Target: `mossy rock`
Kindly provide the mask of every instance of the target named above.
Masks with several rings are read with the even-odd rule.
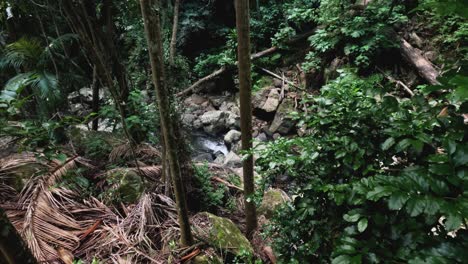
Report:
[[[194,264],[223,264],[223,260],[219,257],[215,255],[212,255],[202,254],[195,257],[192,262]]]
[[[99,131],[89,131],[78,128],[74,128],[70,130],[68,135],[75,147],[78,152],[84,154],[86,157],[96,159],[106,159],[110,153],[113,147],[121,145],[126,141],[121,140],[117,135],[109,132]]]
[[[286,193],[283,190],[279,189],[271,189],[266,192],[265,192],[261,205],[258,210],[259,215],[263,215],[268,219],[272,217],[277,209],[283,204],[289,201],[290,201],[290,199]]]
[[[235,255],[244,254],[246,253],[251,255],[253,254],[253,250],[252,246],[248,240],[234,223],[229,219],[217,216],[207,212],[203,212],[194,216],[192,221],[194,224],[196,234],[204,239],[212,246]]]
[[[136,203],[144,192],[145,184],[143,180],[136,172],[129,170],[118,170],[108,175],[107,181],[112,184],[112,187],[106,192],[106,196],[109,201],[116,202],[122,202],[128,204]]]

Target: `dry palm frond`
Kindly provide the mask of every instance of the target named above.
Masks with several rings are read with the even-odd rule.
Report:
[[[146,143],[144,143],[137,146],[136,145],[135,152],[137,158],[154,160],[161,157],[161,154],[159,150],[158,150],[154,147]],[[113,162],[117,162],[120,159],[128,159],[133,158],[132,155],[131,145],[129,143],[125,143],[123,144],[118,146],[114,148],[111,152],[109,156],[109,161],[115,163]]]
[[[161,243],[161,233],[165,222],[172,219],[176,219],[176,215],[174,203],[171,199],[162,195],[145,194],[140,198],[139,203],[129,208],[129,212],[125,218],[119,216],[111,213],[104,218],[102,225],[95,230],[88,240],[84,242],[76,252],[80,256],[82,256],[87,259],[97,256],[104,262],[121,263],[164,263],[163,259],[161,254],[156,254]]]
[[[81,232],[85,227],[73,219],[64,204],[78,204],[74,201],[72,192],[58,188],[52,188],[67,172],[67,171],[76,167],[77,163],[86,163],[79,157],[73,157],[61,164],[53,162],[49,174],[31,179],[20,194],[17,203],[17,210],[9,210],[8,215],[26,241],[34,256],[40,261],[53,262],[57,262],[60,256],[56,248],[62,248],[67,251],[73,252],[79,246],[79,240],[77,233]]]
[[[9,201],[14,198],[17,194],[16,190],[12,187],[8,185],[4,184],[0,182],[0,204],[4,204],[5,202]]]
[[[3,159],[0,159],[0,178],[12,173],[15,173],[15,171],[25,166],[41,165],[45,165],[37,159],[34,153],[27,152],[19,154],[15,154]]]

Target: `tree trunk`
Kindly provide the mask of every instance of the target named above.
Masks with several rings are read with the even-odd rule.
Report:
[[[241,140],[242,146],[242,150],[245,151],[252,149],[252,114],[251,91],[251,68],[250,45],[249,6],[249,0],[235,0],[236,6],[236,23],[238,42],[238,63],[239,75],[241,131],[242,135]],[[246,226],[247,226],[246,232],[248,237],[251,238],[253,233],[257,226],[257,221],[255,204],[252,200],[254,193],[254,178],[253,167],[254,163],[252,154],[243,160],[244,195],[245,203]]]
[[[0,263],[11,264],[21,263],[28,264],[33,264],[37,263],[36,259],[33,256],[29,249],[24,242],[14,227],[9,220],[7,216],[2,208],[0,208]]]
[[[425,79],[428,83],[432,85],[436,85],[441,84],[437,80],[439,74],[436,69],[432,66],[431,62],[425,58],[414,48],[404,39],[400,37],[400,50],[402,54],[405,58],[418,72],[421,77]]]
[[[174,191],[176,199],[178,216],[181,233],[181,244],[187,246],[193,243],[193,239],[191,233],[190,225],[184,187],[182,181],[182,170],[179,158],[179,153],[176,146],[180,144],[176,135],[180,135],[180,131],[175,131],[179,128],[175,124],[177,120],[171,119],[173,109],[171,109],[170,100],[168,92],[167,85],[164,74],[164,66],[159,11],[153,4],[154,3],[159,7],[161,1],[140,0],[141,10],[144,21],[145,30],[147,39],[152,71],[153,82],[155,86],[161,121],[163,136],[165,143],[167,157],[169,161],[169,168],[173,183]]]
[[[178,23],[179,17],[179,12],[180,0],[175,0],[174,7],[174,14],[172,31],[172,35],[170,45],[170,62],[172,66],[174,65],[174,61],[175,57],[177,40]]]
[[[98,130],[99,122],[98,111],[99,113],[99,92],[98,77],[97,68],[95,65],[93,68],[93,74],[92,93],[92,112],[96,114],[92,122],[92,130],[96,131]]]

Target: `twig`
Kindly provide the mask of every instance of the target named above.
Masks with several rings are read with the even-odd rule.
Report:
[[[400,81],[385,73],[384,71],[377,67],[378,71],[380,71],[390,82],[395,83],[400,86],[412,97],[414,96],[414,93],[407,85]]]
[[[229,70],[234,70],[237,65],[237,61],[235,64],[231,65],[224,66],[215,71],[207,76],[200,79],[193,84],[189,87],[178,93],[175,95],[178,97],[186,96],[194,92],[198,92],[197,88],[203,83],[212,79],[220,75]],[[271,54],[276,52],[280,50],[280,47],[274,46],[267,49],[257,53],[251,55],[251,59],[252,61],[257,59]],[[292,44],[296,42],[306,38],[312,35],[315,31],[315,29],[296,36],[285,42],[285,44]]]
[[[91,226],[87,231],[80,236],[80,240],[82,241],[89,235],[96,230],[98,226],[102,223],[102,221],[100,218],[96,223]]]
[[[215,181],[223,184],[230,188],[232,188],[240,191],[243,192],[243,189],[223,179],[215,176],[214,175],[211,179]]]
[[[300,90],[306,90],[303,88],[298,86],[292,82],[284,78],[283,78],[280,76],[264,68],[259,67],[261,68],[260,69],[268,74],[269,74],[278,79],[283,81],[284,82],[285,82],[290,85]]]

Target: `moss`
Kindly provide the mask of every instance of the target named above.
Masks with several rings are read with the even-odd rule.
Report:
[[[261,206],[259,207],[258,211],[260,215],[264,215],[267,218],[271,218],[276,210],[280,206],[289,200],[289,198],[282,190],[278,189],[269,189],[264,195]]]
[[[230,219],[219,217],[209,213],[201,213],[209,222],[209,230],[202,230],[208,233],[204,234],[206,240],[212,245],[216,247],[231,253],[238,256],[241,252],[247,252],[253,255],[253,249],[250,243],[247,239],[241,232],[239,229]]]

